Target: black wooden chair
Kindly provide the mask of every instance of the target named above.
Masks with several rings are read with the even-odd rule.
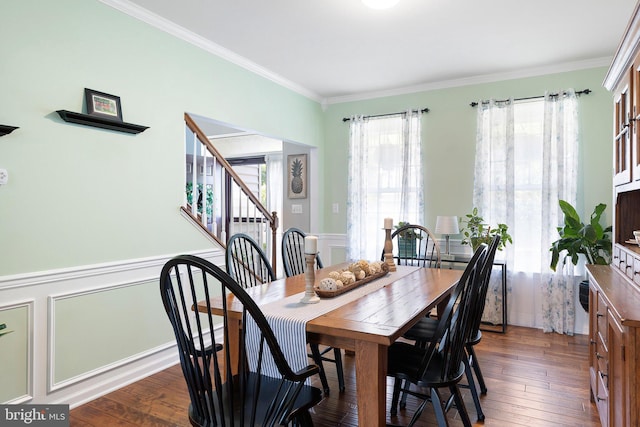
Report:
[[[304,274],[306,270],[306,263],[304,253],[304,239],[306,235],[303,231],[297,228],[289,228],[284,232],[282,240],[282,256],[285,275],[289,277],[300,274]],[[335,363],[340,392],[345,390],[341,348],[326,347],[321,352],[317,344],[310,344],[311,352],[311,356],[320,369],[320,378],[325,394],[328,395],[330,391],[325,371],[323,362],[328,362]],[[316,265],[318,269],[324,267],[320,257],[316,256]],[[333,351],[333,358],[326,356]]]
[[[480,284],[477,291],[471,301],[470,332],[469,337],[465,344],[466,355],[465,359],[467,383],[473,399],[476,410],[478,421],[483,421],[485,417],[481,405],[473,373],[475,374],[481,394],[487,394],[487,389],[474,348],[481,340],[482,334],[480,327],[485,306],[487,292],[490,282],[493,263],[500,241],[500,236],[495,236],[489,244],[486,257],[480,270]],[[417,346],[426,347],[435,337],[438,324],[438,320],[433,318],[423,318],[408,331],[404,334],[405,338],[415,340]],[[405,395],[400,405],[401,408],[405,406]]]
[[[391,415],[396,415],[399,397],[401,392],[415,396],[422,400],[408,426],[414,425],[430,401],[433,405],[438,425],[448,426],[446,412],[455,404],[464,426],[470,427],[471,423],[464,404],[458,385],[466,370],[465,357],[465,345],[469,336],[473,312],[471,304],[473,295],[476,294],[481,283],[480,271],[487,254],[487,246],[483,243],[474,254],[442,313],[432,341],[425,347],[399,341],[389,346],[388,359],[388,375],[395,378],[391,407]],[[440,391],[444,387],[452,393],[448,399],[443,400]],[[412,390],[411,385],[417,386],[417,391]],[[429,393],[423,393],[424,388]]]
[[[441,264],[441,252],[439,243],[434,236],[432,232],[422,225],[406,224],[392,232],[391,237],[393,244],[393,257],[397,265],[405,265],[435,268],[439,268]],[[381,258],[384,261],[384,249]]]
[[[243,287],[247,288],[273,281],[276,277],[271,265],[264,252],[253,238],[246,234],[242,233],[232,235],[227,243],[225,254],[226,268],[228,274]]]
[[[223,270],[207,261],[191,255],[180,255],[165,263],[160,276],[160,289],[161,297],[175,335],[183,373],[188,387],[190,402],[188,413],[191,424],[195,426],[268,426],[279,425],[308,426],[313,425],[309,410],[321,401],[322,393],[320,389],[305,384],[308,378],[318,373],[319,367],[310,365],[294,373],[283,355],[276,339],[262,312],[245,290]],[[229,301],[233,296],[234,310],[241,310],[242,323],[246,324],[249,317],[256,322],[258,333],[258,361],[270,354],[274,359],[279,375],[275,377],[263,375],[261,362],[252,370],[247,363],[238,363],[236,375],[231,370],[232,350],[229,341],[228,305],[223,304],[222,323],[223,339],[216,335],[219,326],[211,312],[210,299],[221,295],[223,301]],[[237,353],[239,360],[247,360],[246,328],[241,328]],[[193,312],[193,304],[201,300],[206,301],[207,314]]]
[[[304,239],[306,235],[302,230],[293,227],[288,229],[283,233],[282,244],[282,252],[283,266],[285,274],[288,277],[299,274],[303,274],[306,270],[306,263],[304,253]],[[319,255],[316,255],[316,265],[318,269],[323,268],[323,264]]]

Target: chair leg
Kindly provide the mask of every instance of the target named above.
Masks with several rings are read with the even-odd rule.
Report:
[[[343,370],[341,350],[338,348],[334,348],[334,358],[336,366],[336,372],[337,372],[339,388],[340,392],[344,392],[345,390],[344,374]]]
[[[449,387],[451,392],[451,393],[454,398],[455,404],[461,419],[465,427],[471,427],[472,425],[469,417],[461,394],[459,389],[456,384]]]
[[[482,410],[475,382],[473,377],[473,373],[469,361],[470,359],[465,357],[464,360],[466,379],[467,377],[468,384],[474,403],[476,409],[477,417],[478,421],[484,421],[485,416]]]
[[[394,381],[394,386],[390,411],[391,416],[392,415],[396,415],[398,410],[398,401],[400,394],[400,393],[402,386],[403,380],[399,379],[400,378],[395,378]]]
[[[431,398],[430,400],[433,406],[436,418],[437,423],[440,427],[444,426],[448,427],[449,423],[446,414],[440,394],[437,388],[431,388]],[[416,422],[418,418],[421,414],[425,406],[429,400],[424,400],[414,415],[411,421],[407,426],[412,426]]]
[[[471,360],[471,366],[472,366],[479,384],[481,393],[483,395],[487,393],[487,389],[485,383],[480,367],[477,357],[474,350],[473,345],[466,345],[467,352]]]
[[[293,421],[293,426],[296,427],[313,427],[313,422],[310,413],[307,411],[301,411]]]
[[[327,379],[322,360],[322,357],[320,353],[319,348],[317,344],[310,344],[311,351],[314,362],[319,368],[319,374],[321,382],[325,396],[328,396],[330,393],[330,391]]]
[[[405,409],[406,407],[407,397],[408,393],[406,393],[405,388],[408,389],[412,386],[411,385],[408,381],[404,381],[405,383],[403,388],[402,386],[402,392],[399,405],[400,409]]]

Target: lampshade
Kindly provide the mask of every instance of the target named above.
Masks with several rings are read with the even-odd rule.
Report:
[[[458,216],[437,216],[435,229],[435,233],[439,234],[450,235],[459,233]]]
[[[399,1],[400,0],[362,0],[362,4],[363,3],[367,6],[374,9],[385,9],[390,8],[396,5]]]

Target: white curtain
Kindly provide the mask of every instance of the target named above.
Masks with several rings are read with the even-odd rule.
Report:
[[[559,238],[557,227],[563,225],[563,215],[558,204],[559,198],[576,206],[577,195],[578,141],[579,143],[577,100],[574,90],[565,90],[565,95],[553,96],[546,94],[545,99],[543,143],[543,184],[541,222],[550,226],[542,227],[542,249],[546,251],[546,256],[541,257],[542,289],[543,330],[548,333],[553,331],[573,335],[575,319],[575,305],[574,294],[575,280],[573,264],[569,263],[563,268],[558,267],[555,275],[549,267],[549,250],[551,243]]]
[[[383,249],[385,235],[383,230],[384,218],[392,218],[394,225],[401,221],[422,224],[424,219],[423,185],[420,112],[408,111],[402,114],[368,118],[357,116],[351,117],[348,165],[347,208],[347,259],[352,260],[362,259],[371,260],[379,260]]]
[[[558,205],[558,199],[568,200],[575,207],[576,195],[578,139],[577,103],[574,91],[568,90],[557,96],[546,94],[544,101],[518,103],[490,101],[479,106],[476,153],[474,203],[488,224],[506,223],[514,241],[499,257],[507,258],[510,287],[518,286],[521,301],[530,300],[532,305],[523,309],[536,313],[536,288],[540,291],[543,330],[573,334],[575,315],[573,265],[554,274],[550,267],[550,245],[558,237],[557,226],[561,225],[563,217]],[[501,312],[501,294],[496,280],[488,291],[484,320],[493,323],[499,323]]]
[[[514,215],[514,105],[513,100],[499,101],[491,100],[478,105],[474,191],[473,203],[487,224],[494,226],[501,222],[510,226],[509,232],[513,233]],[[487,293],[483,321],[498,324],[502,323],[502,300],[501,281],[499,275],[492,273],[492,280]],[[512,270],[513,262],[513,250],[508,246],[496,257],[506,259],[508,271]]]
[[[276,252],[277,256],[276,265],[276,277],[283,277],[283,272],[281,255],[280,250],[282,236],[283,232],[282,228],[283,206],[284,179],[283,160],[283,154],[281,153],[272,153],[265,156],[266,168],[266,182],[268,183],[267,200],[267,209],[271,212],[277,212],[279,221],[276,236],[276,242],[273,242],[277,248]],[[270,228],[267,232],[267,236],[271,236]]]

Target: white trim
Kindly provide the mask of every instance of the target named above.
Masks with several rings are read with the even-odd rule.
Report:
[[[483,84],[508,80],[560,73],[607,66],[611,63],[611,57],[605,57],[586,60],[558,64],[542,67],[535,67],[509,72],[475,76],[466,78],[427,83],[395,89],[371,92],[342,96],[325,98],[322,102],[323,106],[327,105],[366,100],[384,97],[430,91],[479,84]]]
[[[160,255],[151,257],[125,260],[66,268],[27,273],[5,276],[0,276],[0,290],[30,286],[36,286],[56,282],[73,280],[108,274],[161,266],[176,254],[171,255]],[[218,255],[224,256],[221,248],[210,249],[195,251],[191,251],[188,253],[204,258],[214,258]]]
[[[215,43],[200,36],[195,33],[127,0],[100,0],[101,2],[150,25],[215,55],[284,87],[311,99],[317,102],[321,102],[323,97],[241,56]]]
[[[158,276],[151,276],[151,277],[102,286],[99,286],[89,289],[57,294],[48,295],[48,315],[47,324],[49,329],[48,333],[47,364],[49,366],[47,386],[47,392],[50,393],[114,369],[128,364],[133,361],[145,358],[167,348],[176,346],[169,343],[160,346],[113,362],[68,379],[55,383],[55,361],[54,344],[56,341],[55,331],[56,311],[56,302],[69,299],[92,294],[107,292],[119,289],[147,284],[158,280]]]
[[[74,377],[54,383],[53,345],[54,341],[55,303],[58,299],[147,283],[158,279],[161,266],[175,255],[163,255],[61,269],[0,277],[0,310],[4,307],[11,308],[26,305],[29,311],[28,330],[22,333],[27,334],[29,359],[25,374],[28,379],[28,395],[12,396],[8,403],[15,404],[33,401],[40,403],[66,403],[73,407],[91,400],[179,363],[175,342],[171,339],[164,343],[143,349],[136,353],[126,354],[124,358],[103,365]],[[217,265],[224,265],[224,252],[218,248],[186,252],[205,258]]]
[[[35,299],[29,299],[23,301],[7,304],[0,306],[0,312],[7,310],[25,307],[27,308],[27,330],[28,334],[27,341],[27,394],[8,401],[7,404],[18,404],[27,402],[32,400],[34,395],[34,361],[35,357],[34,352],[34,322],[34,309]]]

